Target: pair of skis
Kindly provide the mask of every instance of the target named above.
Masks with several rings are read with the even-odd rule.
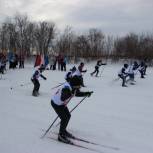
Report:
[[[78,141],[89,144],[102,147],[107,149],[116,150],[116,151],[120,149],[117,147],[110,146],[106,145],[99,144],[88,140],[86,139],[81,138],[73,136],[74,137],[70,137],[69,140],[70,140],[69,143],[61,142],[63,143],[77,147],[81,148],[95,152],[100,153],[104,153],[102,151],[94,148],[88,147],[83,145],[77,144],[77,140]],[[58,141],[58,139],[54,137],[48,136],[48,138],[53,140],[56,141],[60,142],[62,141]],[[74,139],[75,142],[73,142]]]

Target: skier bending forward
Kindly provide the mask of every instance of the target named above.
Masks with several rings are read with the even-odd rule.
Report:
[[[53,96],[51,99],[51,104],[53,108],[61,120],[60,125],[59,133],[58,136],[58,140],[64,142],[64,143],[68,143],[71,141],[67,138],[70,137],[72,137],[72,133],[71,135],[69,132],[67,132],[66,128],[69,122],[71,115],[67,106],[68,102],[70,101],[73,96],[83,97],[86,96],[90,97],[93,92],[82,92],[81,93],[80,88],[82,84],[82,80],[77,76],[75,76],[69,81],[71,82],[66,82]]]

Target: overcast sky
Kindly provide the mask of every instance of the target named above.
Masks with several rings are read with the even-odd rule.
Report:
[[[96,28],[101,29],[104,33],[108,34],[119,35],[123,35],[130,32],[140,33],[145,32],[153,32],[153,0],[0,0],[0,22],[2,23],[7,16],[11,17],[13,15],[17,12],[23,14],[27,14],[30,19],[37,21],[51,20],[56,24],[59,29],[64,29],[66,25],[72,26],[75,31],[84,31],[90,28]]]

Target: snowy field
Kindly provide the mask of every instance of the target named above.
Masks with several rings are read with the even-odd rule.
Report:
[[[122,65],[113,65],[109,64],[105,66],[101,77],[91,77],[90,74],[94,68],[94,64],[84,64],[88,71],[84,76],[84,80],[86,87],[81,89],[84,91],[94,91],[94,93],[91,97],[87,98],[73,111],[71,119],[68,126],[68,130],[74,135],[103,145],[104,146],[97,146],[81,142],[75,141],[78,144],[99,150],[104,153],[153,153],[153,76],[153,72],[152,68],[147,68],[147,75],[145,79],[141,79],[139,73],[136,77],[136,85],[128,85],[128,87],[121,87],[121,80],[112,81],[117,78],[117,74]],[[51,124],[56,117],[56,114],[50,104],[51,95],[55,93],[57,89],[50,89],[53,87],[64,81],[65,72],[47,70],[43,73],[47,78],[47,80],[40,80],[41,87],[40,88],[40,97],[33,97],[32,94],[33,84],[29,81],[34,71],[33,65],[25,65],[25,69],[8,70],[6,74],[1,77],[0,84],[0,153],[92,153],[92,151],[61,143],[48,138],[49,136],[53,137],[57,137],[58,127],[55,127],[59,120],[58,120],[48,134],[42,139],[40,138]],[[71,110],[82,98],[75,97],[71,101],[68,106]],[[100,67],[101,72],[104,66]],[[71,66],[73,65],[68,65],[68,70]]]

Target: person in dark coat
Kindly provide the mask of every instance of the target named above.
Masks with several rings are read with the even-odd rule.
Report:
[[[127,87],[127,85],[125,85],[127,76],[128,76],[128,73],[126,71],[128,67],[128,64],[124,64],[124,68],[123,66],[122,68],[119,72],[118,75],[122,80],[122,87]]]
[[[95,65],[95,69],[91,74],[92,77],[96,72],[96,75],[94,76],[98,77],[99,71],[99,67],[103,65],[106,65],[106,63],[102,63],[102,60],[98,60],[96,66]]]
[[[139,77],[144,78],[146,78],[144,76],[146,72],[144,71],[146,71],[146,67],[144,61],[141,61],[139,68],[139,71],[141,76]]]

